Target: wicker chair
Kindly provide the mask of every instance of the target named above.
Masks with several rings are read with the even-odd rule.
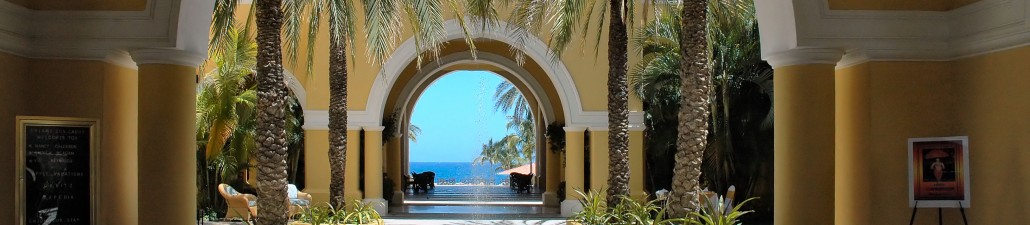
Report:
[[[289,207],[288,216],[291,217],[303,212],[303,209],[310,206],[312,199],[311,195],[307,193],[301,192],[292,184],[288,184],[288,199]]]
[[[257,199],[255,195],[238,193],[228,185],[223,183],[218,185],[218,190],[221,195],[227,202],[227,208],[225,217],[226,219],[239,218],[247,221],[256,216],[257,210],[256,206],[252,203],[255,203]]]

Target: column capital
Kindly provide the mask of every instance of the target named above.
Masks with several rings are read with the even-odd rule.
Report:
[[[363,128],[360,126],[347,126],[347,130],[350,131],[359,131]]]
[[[593,132],[593,131],[602,132],[608,132],[609,130],[609,128],[605,126],[592,126],[588,128],[588,129]]]
[[[780,52],[774,53],[764,57],[767,62],[774,68],[786,66],[808,64],[825,64],[836,65],[845,52],[841,49],[829,48],[796,48]]]
[[[197,67],[206,60],[206,56],[202,54],[199,54],[183,50],[158,48],[146,48],[142,49],[135,49],[128,52],[137,65],[154,64],[168,64],[192,67]]]
[[[567,132],[583,132],[588,128],[586,127],[575,127],[567,126],[563,129]]]
[[[382,131],[386,128],[383,126],[362,126],[362,128],[366,131]]]

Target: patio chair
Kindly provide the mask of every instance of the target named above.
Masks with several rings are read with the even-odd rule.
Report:
[[[291,217],[303,212],[303,209],[309,207],[311,203],[312,199],[311,195],[307,193],[300,192],[294,184],[288,184],[288,197],[289,209],[288,216]]]
[[[220,194],[227,202],[227,208],[225,218],[226,219],[238,218],[247,221],[256,216],[256,196],[249,194],[240,193],[227,184],[222,183],[218,185],[218,190]]]

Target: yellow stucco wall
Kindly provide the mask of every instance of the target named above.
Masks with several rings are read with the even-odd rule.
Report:
[[[135,112],[137,105],[136,89],[137,83],[136,71],[99,61],[31,59],[0,53],[0,124],[13,129],[0,129],[0,136],[10,138],[0,138],[0,164],[13,165],[15,156],[14,139],[14,123],[16,115],[95,118],[100,120],[101,146],[97,153],[101,163],[97,167],[101,181],[98,187],[98,224],[137,224],[137,172],[136,143],[137,116]],[[14,222],[13,195],[1,195],[0,200],[0,221]],[[8,181],[6,185],[0,185],[0,193],[14,193],[14,183]],[[0,180],[14,181],[13,173],[0,173]]]
[[[148,0],[76,0],[72,1],[62,0],[5,0],[7,1],[33,10],[54,11],[76,10],[91,11],[141,11],[145,9]]]
[[[10,184],[15,180],[14,173],[10,172],[15,164],[15,130],[16,124],[15,116],[26,113],[28,101],[23,96],[24,88],[27,81],[27,74],[29,70],[27,59],[0,52],[0,128],[0,150],[0,165],[6,165],[7,170],[0,170],[0,184],[0,193],[8,193],[0,195],[0,223],[13,224],[15,211],[13,207],[15,205],[14,198],[15,186]]]
[[[1029,219],[1023,207],[1030,197],[1021,193],[1030,192],[1030,167],[1025,164],[1030,161],[1030,108],[1030,90],[1030,79],[1025,74],[1030,68],[1024,61],[1030,57],[1030,46],[948,62],[871,62],[838,70],[837,96],[838,104],[838,116],[844,115],[848,118],[837,118],[837,181],[836,186],[837,224],[891,224],[907,220],[912,212],[908,206],[907,159],[907,138],[968,135],[970,140],[971,187],[972,207],[965,210],[971,224],[1021,224]],[[937,210],[924,209],[919,212],[916,219],[917,224],[936,224]],[[944,218],[949,224],[962,220],[958,209],[944,209]]]
[[[980,1],[981,0],[827,0],[829,7],[834,10],[903,10],[926,11],[947,11]]]
[[[1025,59],[1030,59],[1030,46],[1021,48],[959,60],[955,65],[957,93],[956,117],[961,128],[956,134],[969,135],[972,208],[966,211],[972,224],[1020,224],[1030,220],[1026,206],[1030,199],[1030,178],[1030,134],[1030,78],[1027,74],[1030,68]]]
[[[590,30],[590,40],[577,39],[578,43],[570,44],[563,58],[563,63],[569,71],[579,92],[584,110],[591,111],[605,111],[607,107],[607,32],[602,33],[601,44],[597,45],[592,39],[595,31]],[[293,72],[304,86],[308,94],[305,110],[327,110],[329,105],[328,68],[328,52],[329,44],[328,31],[324,29],[319,33],[316,44],[313,71],[309,77],[303,64],[306,60],[306,49],[302,48],[298,52],[300,65],[288,65],[284,68]],[[364,16],[358,16],[356,22],[358,30],[354,46],[348,46],[348,51],[354,51],[356,59],[348,56],[348,109],[353,110],[366,110],[369,93],[374,82],[380,71],[380,67],[372,63],[366,53],[364,23]],[[525,68],[545,86],[549,84],[553,87],[546,75],[537,63],[528,59]],[[481,40],[477,44],[481,51],[487,51],[507,56],[508,47],[498,48],[487,40]],[[637,97],[630,97],[630,107],[631,111],[642,111],[642,104]],[[397,40],[396,46],[412,37],[409,29],[405,29]],[[630,54],[628,69],[641,59],[639,55]],[[410,64],[402,74],[406,74],[415,67]],[[558,102],[558,96],[554,92],[551,98]],[[546,42],[549,37],[545,35],[539,38]],[[240,5],[241,9],[246,9],[250,5]],[[461,50],[456,49],[443,52],[457,52]],[[453,17],[451,13],[446,13],[448,19]],[[355,3],[355,7],[362,7],[360,3]],[[595,56],[595,48],[600,53]],[[637,7],[639,12],[644,7]],[[307,45],[304,41],[300,46]]]

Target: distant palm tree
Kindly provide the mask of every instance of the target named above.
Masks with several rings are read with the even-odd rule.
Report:
[[[494,98],[494,110],[510,113],[506,127],[510,133],[497,142],[493,142],[492,138],[486,145],[485,143],[479,157],[474,160],[474,163],[482,163],[489,162],[493,164],[499,164],[497,170],[505,170],[520,166],[526,163],[531,163],[535,155],[536,143],[536,129],[531,110],[527,101],[520,91],[509,81],[503,80],[498,83],[495,89]]]

